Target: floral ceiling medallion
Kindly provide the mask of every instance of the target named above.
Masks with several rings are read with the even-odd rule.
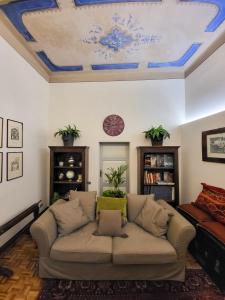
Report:
[[[137,18],[130,14],[126,16],[122,16],[117,13],[112,15],[111,21],[111,25],[109,29],[104,28],[100,25],[93,25],[87,36],[81,41],[87,44],[94,44],[97,48],[93,51],[96,53],[102,58],[106,60],[115,56],[118,52],[123,51],[127,54],[135,53],[142,49],[143,45],[149,45],[154,44],[160,41],[161,37],[159,35],[146,33],[144,29],[140,23]]]
[[[133,42],[133,38],[129,35],[128,35],[119,28],[115,27],[117,28],[113,28],[111,32],[106,36],[100,39],[99,43],[107,47],[116,51],[125,47]]]

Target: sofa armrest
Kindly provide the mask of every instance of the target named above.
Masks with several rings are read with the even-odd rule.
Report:
[[[30,230],[31,234],[33,238],[36,242],[38,246],[39,251],[39,255],[42,257],[48,257],[50,252],[51,247],[58,235],[57,229],[57,225],[53,215],[52,214],[49,210],[49,209],[45,212],[31,225]],[[55,203],[52,205],[57,205],[62,203],[65,201],[60,199]]]
[[[193,225],[188,221],[179,213],[165,201],[163,200],[159,200],[158,203],[169,210],[173,213],[173,215],[170,221],[168,230],[167,235],[168,240],[173,246],[176,250],[178,257],[179,260],[185,259],[188,246],[191,241],[195,236],[196,235],[196,231]]]

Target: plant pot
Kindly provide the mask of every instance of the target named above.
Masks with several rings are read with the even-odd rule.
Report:
[[[62,137],[63,142],[64,146],[73,146],[74,140],[74,136],[69,134],[70,135],[66,135]]]
[[[162,146],[163,144],[163,138],[161,139],[153,139],[151,138],[152,147],[153,146]]]

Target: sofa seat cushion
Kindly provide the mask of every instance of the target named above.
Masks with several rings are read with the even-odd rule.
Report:
[[[189,215],[193,218],[199,223],[206,221],[211,221],[212,219],[212,217],[207,213],[193,205],[194,204],[188,203],[190,204],[183,204],[179,206],[179,210],[183,211]]]
[[[162,264],[175,262],[177,259],[177,255],[175,250],[172,246],[167,239],[158,238],[147,232],[143,229],[137,225],[133,223],[127,223],[127,225],[123,228],[123,232],[129,236],[125,239],[117,237],[113,237],[113,263],[116,264]]]
[[[208,231],[209,232],[216,238],[220,241],[225,244],[225,226],[222,224],[218,222],[214,221],[208,221],[198,225],[202,228]]]
[[[91,222],[78,230],[66,236],[60,237],[53,243],[50,253],[50,257],[55,260],[71,262],[86,263],[106,263],[112,261],[112,238],[104,236],[96,236],[92,234],[97,228],[96,222]]]

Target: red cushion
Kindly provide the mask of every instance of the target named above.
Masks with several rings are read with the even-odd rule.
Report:
[[[208,221],[212,220],[212,218],[209,214],[198,208],[191,203],[189,204],[183,204],[179,206],[179,210],[180,209],[189,215],[193,218],[198,222]]]
[[[222,224],[218,222],[214,221],[207,221],[205,222],[200,224],[199,226],[203,228],[212,234],[219,240],[225,244],[225,226]]]
[[[213,195],[215,194],[207,191],[204,191],[200,193],[195,203],[193,203],[193,205],[201,209],[207,213],[209,213],[214,219],[223,224],[225,224],[225,201],[223,197],[224,196],[220,197],[219,195]]]
[[[225,189],[220,188],[206,184],[207,183],[201,183],[201,184],[203,187],[203,192],[207,192],[211,194],[214,194],[215,196],[219,196],[219,197],[224,199],[225,201]]]

